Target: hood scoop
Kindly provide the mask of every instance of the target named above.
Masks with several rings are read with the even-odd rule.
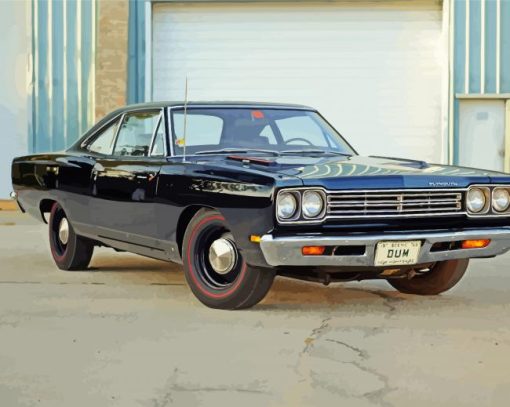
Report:
[[[395,157],[381,156],[376,156],[372,155],[368,157],[395,161],[399,161],[403,166],[407,166],[420,169],[425,169],[430,167],[430,166],[427,162],[419,160],[408,159]]]
[[[231,155],[227,157],[227,159],[235,161],[241,162],[246,165],[253,164],[261,165],[266,166],[271,166],[275,165],[275,164],[274,160],[270,160],[258,157],[252,157],[235,155]]]

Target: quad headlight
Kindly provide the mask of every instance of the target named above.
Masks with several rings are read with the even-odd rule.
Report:
[[[283,192],[278,195],[276,206],[277,208],[277,214],[278,218],[283,220],[292,218],[296,213],[298,208],[297,204],[297,200],[295,194],[290,192]]]
[[[325,204],[324,199],[322,193],[315,191],[305,191],[302,197],[302,211],[305,217],[310,218],[315,218],[319,216],[323,211]]]
[[[508,189],[504,188],[495,188],[492,192],[492,206],[495,211],[500,213],[508,210],[510,206],[510,193]]]
[[[276,200],[276,214],[277,220],[281,223],[290,223],[292,222],[305,223],[321,221],[324,217],[326,210],[326,194],[322,189],[316,188],[304,189],[306,188],[294,188],[296,189],[283,190],[278,193]]]
[[[474,214],[478,214],[482,212],[487,209],[489,197],[488,196],[488,189],[480,187],[474,187],[469,189],[466,200],[466,205],[469,212]]]

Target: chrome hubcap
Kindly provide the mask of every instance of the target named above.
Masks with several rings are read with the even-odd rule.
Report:
[[[230,272],[234,267],[236,263],[237,259],[237,253],[234,245],[229,239],[221,238],[214,241],[211,245],[209,249],[209,261],[213,269],[216,273],[224,275]]]
[[[69,235],[69,224],[66,218],[65,217],[61,219],[59,226],[58,234],[60,242],[65,245],[68,243]]]

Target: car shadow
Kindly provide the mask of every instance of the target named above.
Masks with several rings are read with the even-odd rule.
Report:
[[[442,296],[427,297],[402,294],[392,288],[384,280],[374,281],[339,283],[334,283],[328,286],[312,282],[306,282],[278,276],[265,299],[253,309],[258,310],[277,310],[309,308],[330,308],[334,306],[342,306],[345,310],[361,309],[369,307],[371,311],[379,309],[391,312],[400,307],[414,308],[449,307],[466,306],[473,300],[449,293]],[[122,273],[130,274],[124,278],[142,283],[146,281],[152,285],[187,285],[180,265],[124,253],[120,255],[102,254],[94,257],[91,269],[100,274],[117,274],[122,280]]]
[[[400,308],[425,310],[429,312],[434,308],[446,309],[452,307],[466,306],[472,303],[471,299],[452,294],[447,294],[440,296],[422,296],[403,294],[395,290],[388,285],[386,290],[385,281],[372,281],[348,283],[336,283],[326,286],[315,283],[308,283],[285,278],[277,278],[267,297],[254,309],[263,310],[276,310],[312,308],[330,308],[333,306],[338,309],[343,308],[347,312],[367,310],[373,311],[379,309],[387,313],[392,313]]]
[[[117,254],[112,256],[111,254],[102,253],[94,256],[89,269],[96,272],[100,272],[104,273],[109,272],[159,272],[178,272],[182,271],[182,267],[176,264],[158,260],[147,258],[133,254],[127,253]]]

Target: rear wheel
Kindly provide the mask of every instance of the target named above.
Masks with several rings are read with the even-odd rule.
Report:
[[[211,210],[201,209],[191,220],[186,230],[183,243],[183,261],[186,280],[195,296],[204,304],[212,308],[225,309],[238,309],[252,307],[263,299],[271,287],[275,275],[274,270],[251,267],[245,262],[223,217],[219,212]]]
[[[60,204],[55,203],[51,210],[49,221],[49,235],[51,254],[57,266],[63,270],[83,270],[87,268],[90,262],[93,252],[94,246],[91,241],[76,234],[66,214]]]
[[[410,279],[389,279],[388,282],[395,288],[402,293],[422,295],[437,295],[450,289],[458,283],[465,273],[469,263],[469,259],[459,259],[440,262],[435,263],[430,269],[419,273]]]

